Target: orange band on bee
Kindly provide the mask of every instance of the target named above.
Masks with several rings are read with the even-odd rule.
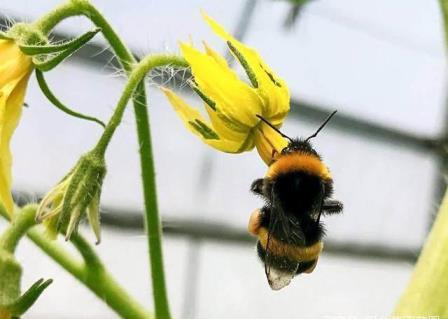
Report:
[[[269,242],[269,250],[273,255],[280,256],[285,256],[291,260],[298,261],[310,261],[318,258],[323,248],[323,242],[320,241],[310,246],[296,246],[282,242],[283,241],[278,240],[271,235]],[[262,247],[266,250],[267,243],[268,237],[268,231],[265,227],[261,227],[258,232],[259,241]]]
[[[320,159],[316,156],[312,154],[300,152],[293,152],[295,153],[279,156],[278,160],[271,164],[265,177],[274,178],[283,173],[288,173],[292,171],[304,171],[309,172],[318,176],[326,180],[331,179],[331,175],[328,169]]]

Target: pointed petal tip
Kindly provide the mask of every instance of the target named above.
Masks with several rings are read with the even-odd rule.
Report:
[[[222,28],[212,17],[207,14],[205,10],[201,9],[200,12],[200,13],[202,17],[210,27],[215,28],[213,27],[217,27],[217,26]]]
[[[201,8],[200,11],[200,13],[203,19],[205,20],[210,19],[210,18],[204,9]]]
[[[94,229],[95,238],[96,240],[94,244],[97,246],[101,244],[102,239],[101,238],[101,234],[96,232]]]
[[[167,93],[169,93],[167,92],[171,90],[163,86],[159,86],[159,89],[163,91],[162,92]]]

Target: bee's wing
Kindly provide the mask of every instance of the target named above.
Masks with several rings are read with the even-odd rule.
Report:
[[[271,216],[278,224],[273,226],[273,230],[274,228],[279,226],[282,234],[280,239],[289,243],[305,245],[305,236],[297,219],[287,214],[284,210],[282,205],[275,192],[272,192],[272,209]]]
[[[295,275],[296,271],[293,271],[278,269],[274,267],[270,267],[270,269],[267,275],[268,282],[272,290],[279,290],[287,286],[291,281]]]
[[[266,245],[265,260],[265,273],[269,284],[272,290],[279,290],[283,288],[289,284],[295,275],[299,264],[297,264],[292,270],[291,267],[287,268],[279,268],[274,265],[273,262],[274,255],[271,249],[272,239],[272,234],[275,229],[280,226],[285,235],[291,234],[291,229],[288,221],[285,219],[286,215],[282,211],[278,212],[276,208],[273,204],[269,212],[269,223],[268,236]],[[276,240],[281,240],[277,238]]]

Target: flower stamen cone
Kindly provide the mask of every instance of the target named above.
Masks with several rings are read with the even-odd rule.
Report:
[[[189,64],[194,78],[189,82],[190,86],[203,101],[209,119],[205,119],[198,110],[190,106],[171,90],[166,88],[162,89],[175,110],[189,130],[200,138],[205,143],[218,150],[229,153],[240,153],[252,150],[255,146],[263,160],[268,164],[272,162],[272,154],[280,153],[283,148],[287,146],[288,142],[274,130],[260,120],[259,116],[263,117],[277,128],[281,126],[289,111],[290,94],[286,83],[273,72],[264,62],[256,51],[240,42],[227,33],[221,26],[203,12],[203,17],[215,33],[226,42],[232,55],[237,59],[247,74],[247,81],[240,79],[235,71],[231,69],[225,59],[204,42],[204,53],[188,43],[181,43],[180,47],[182,54]]]

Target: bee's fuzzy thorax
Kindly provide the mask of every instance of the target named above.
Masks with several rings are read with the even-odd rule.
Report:
[[[306,152],[299,151],[279,156],[275,162],[271,164],[267,172],[266,177],[273,179],[282,174],[289,173],[295,171],[303,171],[320,177],[325,180],[331,180],[331,174],[326,166],[317,155]]]

